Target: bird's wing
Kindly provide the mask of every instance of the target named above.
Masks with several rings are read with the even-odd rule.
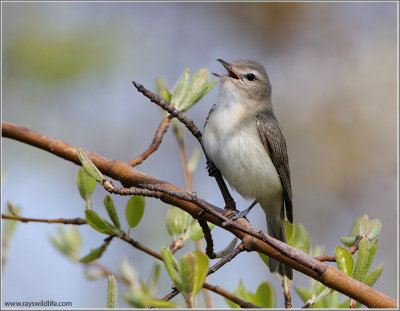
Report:
[[[211,114],[215,109],[216,108],[216,104],[214,104],[210,110],[208,115],[207,116],[204,126],[205,127],[208,121]]]
[[[289,164],[285,139],[282,133],[278,123],[275,118],[265,114],[261,114],[257,116],[257,124],[263,144],[271,159],[279,175],[284,191],[284,198],[286,210],[286,215],[291,224],[293,221],[292,191],[291,185]]]

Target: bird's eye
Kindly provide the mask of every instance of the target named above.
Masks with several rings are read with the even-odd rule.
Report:
[[[252,73],[250,73],[246,75],[247,80],[252,81],[255,79],[255,75]]]

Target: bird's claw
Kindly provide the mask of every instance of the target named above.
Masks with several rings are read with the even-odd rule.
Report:
[[[217,172],[217,168],[213,162],[209,161],[207,161],[206,169],[207,169],[209,176],[215,177],[215,173]]]
[[[247,217],[248,211],[246,210],[241,212],[235,211],[231,211],[227,213],[227,217],[231,219],[230,220],[234,221],[240,218],[243,218],[247,220],[246,215]]]

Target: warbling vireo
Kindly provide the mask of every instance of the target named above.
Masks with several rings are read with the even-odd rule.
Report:
[[[267,217],[268,234],[278,240],[286,242],[284,223],[284,210],[289,221],[293,222],[292,203],[292,192],[286,142],[274,113],[271,101],[271,85],[265,68],[257,62],[249,60],[241,60],[235,61],[230,64],[218,58],[218,61],[227,69],[227,75],[213,74],[222,79],[218,104],[214,105],[209,114],[204,129],[202,143],[208,159],[213,162],[230,185],[245,198],[256,199],[247,210],[236,215],[234,219],[246,216],[249,211],[256,203],[260,204]],[[271,272],[276,272],[292,280],[293,274],[292,269],[274,259],[270,258],[269,263]]]

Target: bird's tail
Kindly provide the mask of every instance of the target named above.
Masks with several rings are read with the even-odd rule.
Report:
[[[279,222],[271,217],[267,217],[268,233],[270,236],[286,243],[286,237],[284,224],[284,220],[282,218]],[[278,272],[281,276],[287,276],[291,281],[293,278],[293,272],[291,268],[284,264],[270,257],[269,258],[269,268],[272,273]]]

